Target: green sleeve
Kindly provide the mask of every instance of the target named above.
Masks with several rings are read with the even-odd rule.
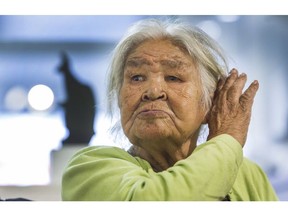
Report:
[[[123,150],[115,147],[90,147],[81,151],[74,156],[68,165],[64,173],[62,181],[62,200],[105,200],[109,201],[132,200],[159,200],[163,201],[170,200],[220,200],[228,194],[234,184],[238,171],[243,159],[243,154],[241,145],[231,136],[224,134],[214,138],[199,146],[195,150],[188,158],[177,162],[174,166],[162,172],[155,173],[146,161],[131,156]]]
[[[278,201],[278,198],[266,174],[258,165],[251,161],[246,158],[244,158],[243,162],[239,170],[235,184],[233,186],[231,193],[231,200],[244,201]]]

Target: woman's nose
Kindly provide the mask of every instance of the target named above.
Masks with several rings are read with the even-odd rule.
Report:
[[[161,82],[149,82],[148,84],[147,82],[147,87],[145,91],[142,96],[142,100],[144,101],[155,100],[165,100],[167,99],[167,95],[166,91]]]

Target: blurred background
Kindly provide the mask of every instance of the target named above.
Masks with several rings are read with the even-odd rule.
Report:
[[[131,24],[143,18],[163,16],[134,16],[130,15],[112,16],[90,16],[86,15],[76,16],[27,16],[0,16],[0,199],[20,197],[40,201],[61,200],[61,177],[63,169],[74,152],[88,145],[117,145],[109,135],[110,120],[106,116],[106,74],[109,63],[111,51]],[[260,165],[267,174],[281,200],[288,200],[288,135],[288,106],[287,102],[288,62],[288,16],[171,16],[169,17],[182,19],[200,27],[221,44],[229,58],[230,66],[248,74],[248,85],[256,79],[260,82],[260,88],[255,100],[248,138],[244,151],[246,156]],[[91,131],[87,135],[82,131]],[[91,111],[91,104],[96,104]]]

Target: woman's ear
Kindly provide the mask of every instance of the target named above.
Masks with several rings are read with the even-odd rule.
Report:
[[[208,111],[206,111],[206,113],[202,122],[202,124],[207,124],[209,119],[210,114],[210,110]]]

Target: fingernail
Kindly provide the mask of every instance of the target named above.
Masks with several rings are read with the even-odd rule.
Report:
[[[254,85],[258,84],[258,82],[259,81],[255,80],[253,82]]]
[[[246,73],[241,73],[239,76],[241,77],[246,76]]]
[[[229,73],[229,75],[231,75],[237,73],[237,71],[234,67]]]

